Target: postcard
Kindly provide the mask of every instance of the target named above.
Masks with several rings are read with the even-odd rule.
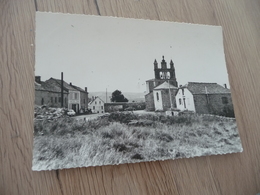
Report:
[[[223,43],[223,34],[221,26],[215,26],[159,21],[86,15],[36,12],[36,39],[35,90],[33,162],[32,169],[36,171],[95,166],[111,165],[194,157],[242,152],[242,147],[237,127],[225,59]]]

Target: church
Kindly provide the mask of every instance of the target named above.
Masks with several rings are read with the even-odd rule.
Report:
[[[211,114],[225,116],[230,117],[234,117],[234,111],[230,89],[228,89],[226,84],[222,86],[216,83],[200,82],[188,82],[185,86],[180,85],[178,88],[178,83],[176,77],[174,64],[172,60],[170,62],[170,66],[168,67],[163,55],[160,68],[155,58],[154,65],[154,72],[155,78],[146,81],[147,94],[145,95],[146,109],[148,111],[166,111],[166,115],[167,113],[176,114],[172,111],[189,111],[198,113],[203,114]]]
[[[155,78],[146,81],[146,88],[147,94],[145,95],[146,109],[148,111],[165,111],[171,109],[176,108],[176,104],[175,95],[178,89],[178,83],[176,79],[175,70],[174,64],[172,60],[170,62],[170,66],[168,67],[163,55],[161,63],[161,66],[159,67],[156,59],[155,58],[154,65],[154,72]]]

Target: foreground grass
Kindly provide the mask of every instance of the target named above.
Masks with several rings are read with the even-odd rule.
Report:
[[[130,163],[135,162],[161,160],[200,156],[218,154],[223,154],[237,152],[241,152],[242,149],[235,120],[211,116],[192,115],[176,117],[166,117],[162,115],[149,115],[139,116],[129,113],[117,113],[107,117],[85,122],[86,121],[77,121],[70,118],[62,118],[55,121],[35,121],[35,129],[33,159],[33,170],[46,170],[77,167],[95,166],[113,164]],[[129,125],[130,120],[144,121],[134,126]]]

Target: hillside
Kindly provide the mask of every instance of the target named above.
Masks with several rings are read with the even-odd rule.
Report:
[[[142,93],[128,92],[123,92],[123,94],[129,101],[130,102],[134,102],[132,101],[139,102],[144,102],[145,100],[144,95],[146,94]],[[89,98],[96,96],[100,97],[105,103],[106,101],[106,92],[89,92]],[[111,102],[110,99],[111,95],[112,97],[112,92],[107,92],[107,103]]]

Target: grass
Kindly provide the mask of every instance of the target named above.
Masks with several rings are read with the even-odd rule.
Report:
[[[113,113],[108,116],[88,121],[78,121],[71,118],[61,118],[53,121],[41,120],[35,120],[34,144],[33,159],[33,170],[46,170],[77,167],[95,166],[113,164],[129,163],[145,161],[149,161],[171,159],[218,154],[222,154],[243,151],[238,133],[235,119],[229,119],[222,117],[203,115],[188,115],[173,117],[156,114],[137,115],[132,113]],[[128,125],[132,120],[139,121],[133,125]]]

